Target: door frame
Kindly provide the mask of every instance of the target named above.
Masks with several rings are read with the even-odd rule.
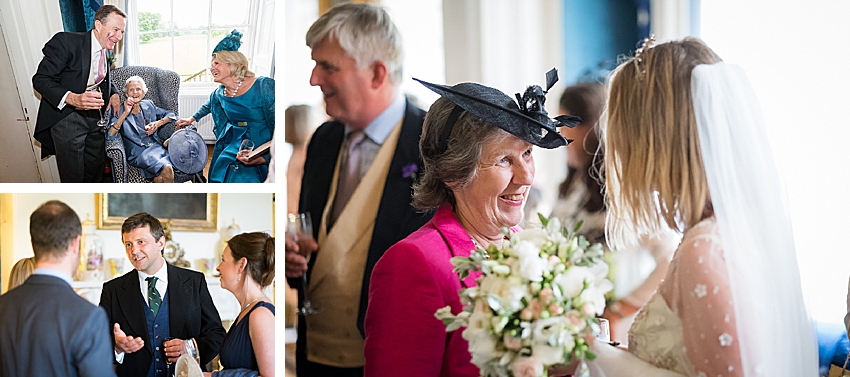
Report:
[[[30,0],[26,1],[0,1],[0,26],[2,26],[8,52],[11,58],[12,68],[15,79],[20,101],[29,120],[25,122],[30,138],[30,142],[34,143],[34,132],[40,98],[33,88],[31,79],[37,68],[42,58],[42,46],[57,32],[62,31],[61,13],[58,2],[54,0]],[[60,182],[57,165],[54,157],[43,159],[39,158],[41,151],[40,146],[34,144],[33,148],[42,182]]]

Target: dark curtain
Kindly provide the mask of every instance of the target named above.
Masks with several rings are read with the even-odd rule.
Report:
[[[68,32],[85,32],[93,28],[93,21],[95,12],[102,4],[102,0],[59,0],[64,30]]]

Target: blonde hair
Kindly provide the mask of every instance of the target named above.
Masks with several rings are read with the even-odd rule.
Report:
[[[698,38],[686,38],[644,49],[639,62],[634,57],[620,65],[611,75],[607,116],[602,126],[605,143],[606,195],[609,205],[607,228],[609,243],[614,247],[633,244],[639,236],[660,232],[663,220],[667,227],[681,231],[694,225],[712,211],[693,108],[690,87],[691,72],[696,65],[720,62],[720,58]]]
[[[212,54],[212,58],[217,58],[220,62],[228,64],[230,68],[232,77],[239,81],[243,81],[245,77],[252,77],[256,75],[247,68],[249,63],[247,57],[239,51],[232,51],[222,50]]]
[[[8,284],[7,291],[17,287],[24,283],[33,273],[35,268],[35,257],[30,257],[21,259],[15,263],[11,270]]]

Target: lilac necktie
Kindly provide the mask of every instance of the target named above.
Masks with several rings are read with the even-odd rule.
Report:
[[[106,62],[105,53],[105,49],[101,49],[100,52],[100,62],[99,60],[97,75],[95,79],[95,83],[99,83],[100,82],[104,79],[105,75],[105,60]]]
[[[351,131],[348,136],[346,151],[344,158],[344,163],[341,165],[337,190],[332,210],[328,228],[330,228],[337,219],[351,197],[356,188],[360,182],[360,165],[361,145],[365,138],[363,131]]]

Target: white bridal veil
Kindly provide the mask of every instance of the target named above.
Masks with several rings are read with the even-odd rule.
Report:
[[[749,377],[764,376],[818,376],[816,336],[804,304],[791,224],[782,182],[774,162],[759,104],[747,77],[739,66],[722,63],[694,67],[691,77],[691,90],[703,161],[729,278],[743,372],[736,371],[732,373]],[[627,352],[618,352],[611,347],[594,345],[593,349],[599,356],[598,362],[589,363],[593,377],[636,376],[680,376],[674,372],[656,368]],[[680,318],[685,326],[694,325],[695,318]]]
[[[745,376],[816,376],[818,371],[816,337],[804,304],[791,224],[784,189],[772,156],[759,103],[746,75],[739,66],[722,63],[694,67],[691,78],[691,90],[702,155],[729,273]]]

